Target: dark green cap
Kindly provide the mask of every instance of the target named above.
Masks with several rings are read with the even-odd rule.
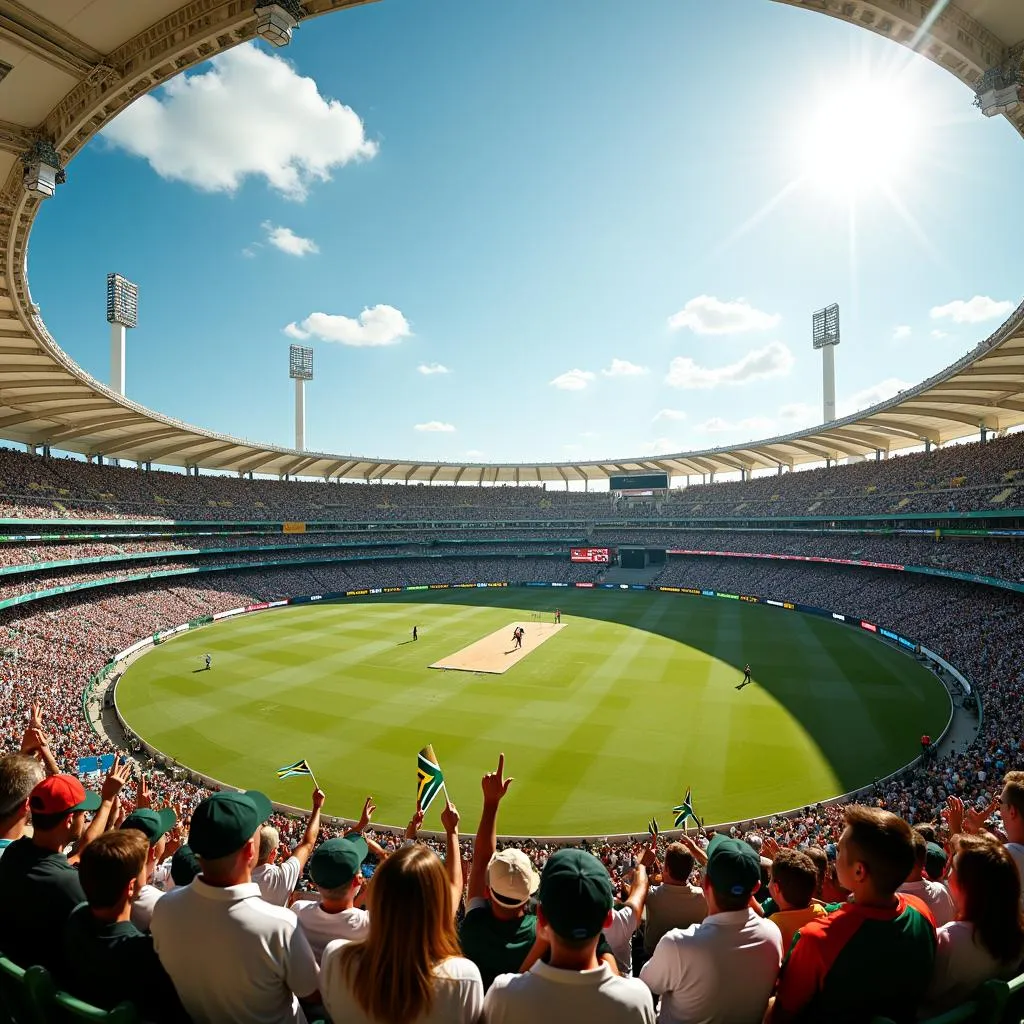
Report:
[[[368,847],[365,839],[361,835],[354,834],[345,837],[328,840],[315,851],[310,860],[309,873],[314,883],[324,889],[337,889],[350,884],[358,872],[368,853]]]
[[[176,850],[171,859],[170,875],[176,886],[183,887],[189,885],[196,876],[202,872],[198,859],[192,849],[187,845],[183,845]]]
[[[600,861],[592,855],[580,849],[561,849],[551,856],[541,875],[538,898],[545,917],[556,935],[566,939],[575,940],[592,938],[601,932],[613,903],[613,891],[608,873]]]
[[[215,860],[240,850],[272,813],[272,804],[265,795],[257,791],[216,793],[202,801],[197,807],[192,817],[188,844],[199,858]]]
[[[152,846],[165,834],[176,825],[176,813],[170,808],[157,809],[147,808],[140,808],[129,814],[123,823],[121,829],[133,829],[142,832]]]
[[[761,867],[760,856],[749,844],[719,833],[711,841],[707,849],[708,862],[706,868],[707,877],[713,889],[717,892],[734,896],[749,896],[761,880]]]
[[[945,849],[940,845],[934,842],[928,842],[926,849],[925,869],[929,878],[936,881],[941,879],[947,863],[947,855]]]

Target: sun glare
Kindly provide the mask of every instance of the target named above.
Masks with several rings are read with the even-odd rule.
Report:
[[[869,191],[896,191],[902,181],[907,180],[919,148],[918,122],[912,103],[898,82],[858,79],[821,93],[800,129],[797,148],[799,174],[804,182],[839,198],[852,199]]]

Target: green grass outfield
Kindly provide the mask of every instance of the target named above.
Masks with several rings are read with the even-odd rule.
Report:
[[[463,818],[463,833],[473,833],[480,808],[480,778],[505,751],[507,772],[516,778],[501,811],[499,830],[505,834],[596,835],[643,830],[652,815],[669,828],[672,808],[691,785],[696,810],[708,823],[745,818],[813,802],[871,782],[914,758],[921,733],[940,734],[949,716],[949,699],[940,682],[913,659],[858,630],[823,619],[766,606],[658,593],[513,588],[498,590],[433,591],[416,600],[407,594],[298,606],[233,619],[182,635],[153,650],[128,669],[116,692],[121,713],[139,734],[185,765],[239,787],[261,789],[277,800],[306,806],[312,788],[306,779],[276,780],[275,769],[305,757],[327,794],[326,813],[356,817],[366,794],[374,794],[378,822],[404,825],[413,810],[416,751],[432,742]],[[557,600],[568,626],[502,676],[431,670],[427,666],[536,609],[550,612]],[[736,690],[746,661],[752,665],[754,685]],[[426,827],[438,828],[439,803],[429,811]],[[213,655],[212,671],[199,671],[205,651]],[[420,626],[420,641],[409,643],[412,624]]]

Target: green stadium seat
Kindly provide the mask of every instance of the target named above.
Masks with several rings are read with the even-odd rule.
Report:
[[[47,971],[40,969],[40,973],[25,980],[34,1004],[45,1012],[44,1020],[49,1024],[77,1024],[84,1021],[101,1022],[108,1024],[139,1024],[140,1018],[133,1004],[126,1002],[121,1003],[109,1011],[93,1006],[57,989],[52,977]]]
[[[31,992],[30,981],[40,975],[48,975],[43,967],[31,967],[27,971],[8,959],[0,957],[0,1011],[3,1015],[0,1019],[6,1024],[47,1024],[46,1014],[36,1003]]]
[[[941,1014],[920,1020],[919,1024],[1000,1024],[1010,993],[1010,988],[1007,982],[999,980],[991,980],[981,985],[972,998]],[[880,1017],[872,1019],[871,1024],[895,1024],[890,1019]]]

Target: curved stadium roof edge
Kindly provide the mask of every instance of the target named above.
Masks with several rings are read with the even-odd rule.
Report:
[[[1024,303],[988,338],[945,370],[887,401],[828,424],[777,437],[702,451],[581,462],[453,463],[316,453],[259,443],[208,431],[150,410],[117,394],[90,376],[57,345],[32,302],[25,269],[28,239],[41,199],[23,189],[22,157],[39,139],[53,143],[64,165],[129,102],[184,70],[255,36],[254,0],[146,0],[94,0],[80,13],[57,14],[47,0],[23,0],[6,15],[0,34],[19,54],[0,86],[0,108],[10,120],[0,121],[0,340],[0,437],[30,445],[162,465],[334,479],[482,483],[601,480],[618,473],[661,471],[676,476],[768,469],[901,450],[928,442],[940,444],[986,430],[997,433],[1024,423]],[[1024,4],[1014,0],[958,0],[933,16],[925,4],[891,0],[775,0],[848,21],[917,50],[974,89],[984,74],[1020,73],[1024,33]],[[307,18],[357,6],[374,0],[304,0]],[[1024,136],[1024,103],[1004,114]]]

